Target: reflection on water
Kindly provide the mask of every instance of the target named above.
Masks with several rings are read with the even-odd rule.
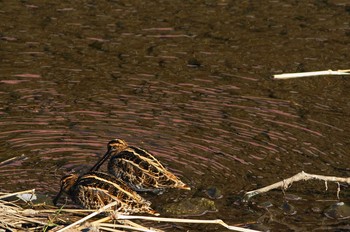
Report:
[[[0,91],[0,162],[24,154],[24,157],[1,166],[1,190],[12,191],[35,188],[52,196],[57,191],[60,176],[65,173],[86,171],[105,151],[107,142],[113,138],[123,138],[131,144],[149,149],[175,173],[191,185],[194,190],[179,197],[188,198],[212,185],[221,190],[223,197],[217,201],[219,212],[213,214],[230,222],[254,220],[254,215],[242,216],[243,209],[232,209],[232,198],[240,193],[287,177],[302,170],[313,173],[348,176],[349,104],[348,77],[326,77],[281,81],[274,81],[269,77],[274,73],[347,68],[350,16],[347,3],[340,1],[307,1],[298,3],[293,1],[273,1],[264,5],[248,1],[236,2],[225,1],[147,2],[109,1],[71,3],[13,2],[1,2],[0,46],[1,68]]]

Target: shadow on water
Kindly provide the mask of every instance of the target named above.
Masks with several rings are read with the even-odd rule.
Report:
[[[107,142],[114,137],[123,138],[130,143],[150,150],[171,170],[192,186],[192,192],[171,191],[159,197],[156,206],[193,197],[207,197],[204,190],[212,188],[220,190],[222,197],[214,200],[217,210],[200,217],[220,218],[231,224],[258,221],[272,229],[282,228],[296,230],[343,228],[350,225],[324,216],[323,211],[333,203],[325,201],[337,199],[334,187],[326,192],[319,187],[324,184],[302,185],[290,191],[303,198],[295,202],[296,213],[283,203],[284,197],[280,191],[257,198],[250,206],[238,204],[237,198],[242,193],[286,178],[302,170],[312,173],[349,177],[349,79],[345,77],[320,77],[279,81],[271,79],[273,73],[349,68],[350,16],[348,1],[273,1],[263,4],[252,1],[157,1],[149,2],[135,1],[78,1],[74,3],[14,2],[0,2],[0,49],[0,119],[0,161],[25,154],[22,158],[0,167],[1,191],[14,191],[34,188],[51,196],[57,191],[61,174],[86,171],[105,152]],[[185,229],[204,230],[202,226],[189,226]],[[260,206],[265,202],[271,202],[272,207]]]

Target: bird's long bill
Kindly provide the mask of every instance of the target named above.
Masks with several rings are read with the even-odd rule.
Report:
[[[62,194],[63,190],[62,187],[56,196],[53,200],[53,203],[56,207],[57,202]]]
[[[103,157],[90,169],[90,172],[97,171],[100,167],[111,155],[112,151],[108,150],[110,151],[107,151]]]
[[[191,190],[191,187],[185,184],[184,184],[178,187],[180,188],[178,189]]]
[[[149,213],[153,215],[158,216],[161,214],[159,213],[158,212],[154,210],[150,210]]]

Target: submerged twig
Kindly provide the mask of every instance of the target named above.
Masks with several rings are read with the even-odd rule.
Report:
[[[306,72],[296,73],[292,73],[278,74],[274,75],[274,78],[277,79],[287,79],[291,78],[308,77],[312,76],[331,75],[350,75],[350,69],[346,70],[340,70],[334,71],[330,70],[322,71]]]
[[[3,166],[8,164],[12,162],[22,160],[27,158],[23,153],[22,155],[10,158],[1,162],[0,161],[0,166]]]
[[[330,181],[333,182],[337,182],[337,183],[341,182],[350,184],[350,177],[346,178],[331,176],[327,176],[311,174],[306,173],[303,171],[291,177],[278,182],[273,184],[256,190],[250,191],[245,193],[244,198],[246,201],[250,199],[252,197],[259,194],[267,192],[273,189],[280,188],[284,190],[288,188],[293,182],[296,182],[302,180],[312,180],[310,179],[322,180],[326,182]],[[338,191],[340,191],[339,189],[338,187]]]

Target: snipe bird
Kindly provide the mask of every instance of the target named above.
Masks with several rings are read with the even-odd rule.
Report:
[[[97,171],[104,162],[109,158],[108,167],[108,172],[116,177],[121,179],[127,183],[134,191],[146,191],[158,194],[163,192],[167,188],[176,188],[190,190],[189,186],[185,184],[177,177],[169,171],[150,153],[138,147],[129,146],[124,140],[118,139],[114,139],[109,142],[107,146],[107,152],[94,166],[90,171]]]
[[[88,209],[98,209],[114,201],[118,202],[114,208],[115,211],[126,213],[146,213],[155,215],[159,215],[156,211],[152,210],[150,206],[151,203],[143,198],[131,189],[123,182],[108,174],[100,172],[90,172],[81,176],[74,174],[70,174],[61,178],[61,189],[53,201],[54,204],[56,205],[59,198],[63,192],[69,195],[74,202]]]

